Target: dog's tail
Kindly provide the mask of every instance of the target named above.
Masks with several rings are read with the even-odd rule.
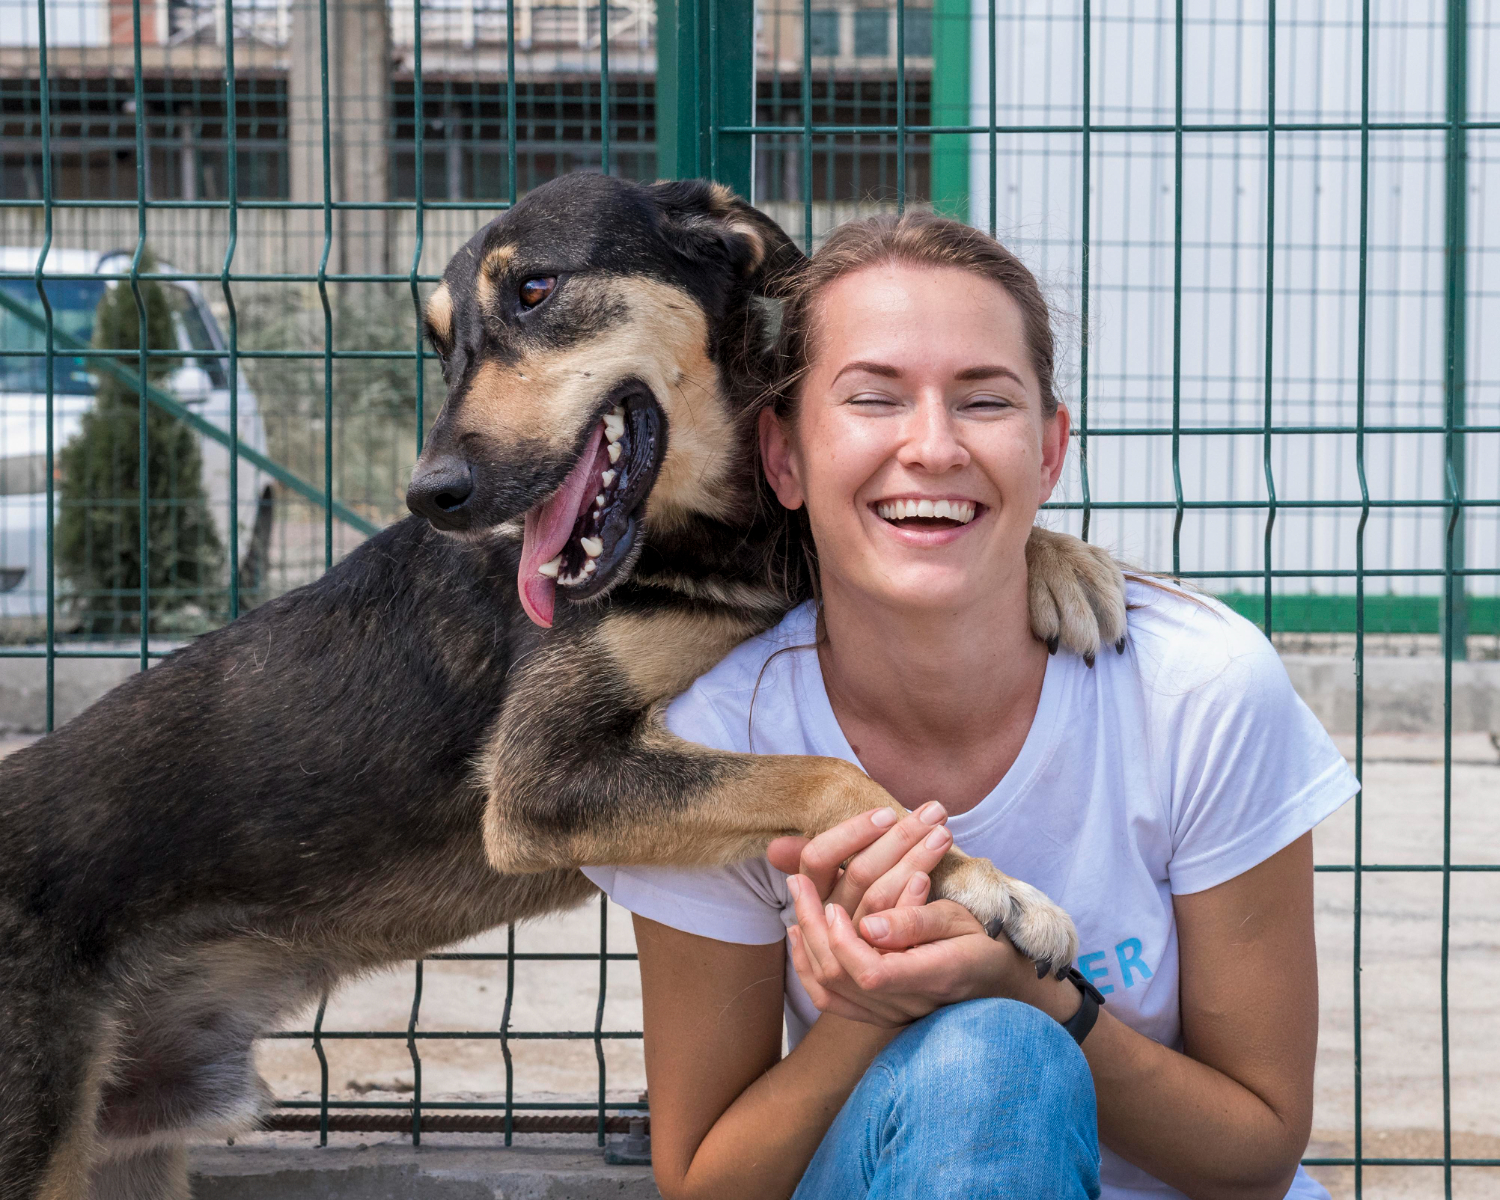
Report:
[[[108,1034],[101,1021],[97,1000],[57,955],[35,946],[0,913],[0,1200],[68,1200],[88,1194],[97,1107]]]

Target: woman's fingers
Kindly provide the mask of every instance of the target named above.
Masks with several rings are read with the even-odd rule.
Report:
[[[860,942],[847,915],[838,905],[822,903],[809,880],[802,876],[791,876],[788,881],[797,909],[799,925],[788,932],[795,969],[819,1011],[837,1011],[842,1015],[878,1024],[903,1024],[913,1018],[884,998],[867,996],[852,979],[830,944],[831,927],[838,925],[841,940]],[[861,943],[866,954],[878,957],[875,952]],[[864,1015],[856,1016],[846,1005],[862,1011]],[[833,998],[842,999],[846,1004],[835,1003]]]
[[[923,806],[888,829],[879,839],[850,856],[827,898],[838,903],[851,912],[893,906],[913,871],[931,869],[952,844],[952,836],[943,825],[947,815],[942,805],[935,801]],[[879,888],[880,902],[872,905],[866,895],[873,888]]]
[[[767,849],[767,858],[775,868],[789,875],[799,873],[801,869],[800,861],[803,849],[808,845],[811,839],[798,836],[786,836],[772,840]]]
[[[831,898],[838,900],[852,913],[856,922],[868,913],[899,906],[911,881],[919,875],[927,877],[953,845],[951,833],[942,825],[918,824],[914,832],[903,828],[908,822],[904,822],[896,830],[853,860],[836,886]],[[875,857],[898,832],[909,845],[902,857],[883,871],[868,887],[861,889],[855,881],[861,879],[860,860],[868,857],[875,860],[870,869],[880,866],[885,856]]]
[[[858,930],[869,945],[883,951],[893,951],[975,933],[984,935],[984,929],[967,909],[955,902],[939,900],[926,905],[895,907],[863,917]]]
[[[846,862],[882,839],[902,821],[899,814],[890,808],[880,808],[851,818],[814,838],[803,847],[797,870],[812,881],[822,899],[829,898],[840,876],[841,869]]]

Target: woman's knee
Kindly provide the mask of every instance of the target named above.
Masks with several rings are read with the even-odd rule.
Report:
[[[910,1025],[882,1053],[878,1060],[909,1088],[928,1094],[948,1096],[957,1111],[1012,1109],[1019,1104],[1034,1112],[1039,1119],[1052,1120],[1072,1114],[1094,1119],[1094,1095],[1091,1075],[1082,1051],[1056,1020],[1032,1006],[1013,1000],[983,999],[947,1006]]]

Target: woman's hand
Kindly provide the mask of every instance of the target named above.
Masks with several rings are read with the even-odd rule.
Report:
[[[787,881],[797,909],[798,925],[787,931],[794,967],[818,1010],[885,1028],[900,1027],[946,1004],[987,996],[1006,996],[1027,1001],[1065,1021],[1077,1007],[1078,995],[1073,986],[1036,978],[1034,969],[1005,939],[991,939],[968,910],[950,901],[926,902],[930,871],[951,844],[941,806],[934,802],[897,823],[885,809],[850,820],[810,841],[779,839],[770,850],[773,865],[796,872]]]
[[[929,873],[952,845],[952,836],[944,826],[947,814],[942,805],[934,801],[901,819],[889,808],[880,808],[848,820],[810,840],[791,837],[775,839],[767,849],[771,864],[791,875],[802,875],[812,884],[818,900],[838,904],[857,921],[866,914],[908,905],[925,903],[930,885]]]

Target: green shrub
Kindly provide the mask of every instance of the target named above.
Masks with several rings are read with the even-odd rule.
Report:
[[[71,585],[73,610],[88,635],[140,632],[140,401],[134,388],[102,369],[96,373],[96,402],[82,418],[82,429],[60,450],[60,511],[56,531],[58,573]],[[157,405],[146,404],[150,621],[152,631],[185,630],[202,624],[201,613],[222,607],[223,551],[205,499],[198,434]],[[135,377],[139,364],[140,312],[129,284],[109,287],[96,312],[93,346],[124,351],[119,361]],[[146,280],[139,287],[146,314],[147,350],[178,348],[168,300],[160,285]],[[147,357],[148,381],[159,389],[182,359]],[[141,272],[155,271],[155,259],[143,253]]]

